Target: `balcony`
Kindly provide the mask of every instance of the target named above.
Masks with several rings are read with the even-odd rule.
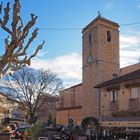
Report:
[[[129,109],[132,109],[139,108],[140,103],[139,98],[131,98],[133,99],[129,99]]]
[[[73,106],[65,106],[61,107],[63,106],[57,108],[56,110],[58,111],[67,110],[80,109],[83,107],[80,105],[75,106],[77,105]]]
[[[118,110],[118,101],[114,101],[112,102],[111,100],[110,105],[110,110]]]

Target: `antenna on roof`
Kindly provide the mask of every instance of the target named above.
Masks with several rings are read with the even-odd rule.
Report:
[[[98,13],[98,17],[101,17],[101,13],[102,15],[101,10],[100,10],[96,13]]]

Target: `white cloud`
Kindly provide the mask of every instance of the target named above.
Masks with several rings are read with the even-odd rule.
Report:
[[[121,35],[120,38],[120,43],[122,48],[125,47],[129,47],[135,45],[135,46],[139,44],[140,44],[140,38],[139,40],[140,36],[140,35],[136,35],[132,36],[128,35],[130,36],[126,35]]]
[[[138,32],[133,33],[135,32],[132,33],[134,34],[121,35],[120,38],[120,66],[123,67],[128,66],[133,64],[138,63],[140,56],[140,42],[139,37],[140,39],[140,33]]]
[[[45,69],[49,69],[56,73],[58,76],[59,77],[64,81],[64,85],[67,86],[73,85],[77,83],[81,82],[82,70],[82,59],[81,54],[75,53],[72,53],[68,54],[61,56],[55,58],[50,60],[44,60],[37,58],[35,58],[32,60],[31,67],[37,69],[41,69],[41,68]]]
[[[75,53],[69,53],[71,54],[67,54],[60,56],[59,56],[53,59],[43,59],[39,59],[39,57],[34,57],[36,58],[32,59],[31,67],[38,69],[42,68],[45,69],[50,69],[54,72],[64,81],[64,85],[66,88],[66,86],[68,87],[81,82],[82,76],[82,58],[81,54]],[[140,39],[139,41],[140,36],[140,32],[127,32],[127,34],[121,35],[120,38],[120,66],[123,67],[137,63],[140,57]],[[41,56],[43,58],[42,53]]]
[[[123,67],[128,66],[133,64],[138,63],[138,61],[140,54],[140,50],[139,52],[137,51],[131,51],[127,50],[129,51],[126,50],[125,51],[121,51],[120,56],[121,57],[120,60],[121,67]]]

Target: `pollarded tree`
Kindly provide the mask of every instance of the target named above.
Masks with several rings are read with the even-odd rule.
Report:
[[[31,20],[26,23],[28,24],[24,24],[22,19],[20,16],[20,8],[21,10],[20,0],[15,0],[14,3],[11,17],[10,14],[10,5],[9,1],[3,11],[3,6],[1,2],[0,7],[0,13],[2,18],[0,18],[0,27],[6,32],[7,36],[4,41],[5,47],[5,52],[0,57],[0,77],[3,77],[6,73],[10,73],[12,71],[19,70],[17,69],[21,68],[27,64],[28,65],[30,65],[30,62],[31,58],[35,56],[42,47],[44,43],[44,42],[38,46],[32,55],[28,56],[27,57],[27,52],[30,46],[33,41],[37,36],[38,30],[38,28],[34,29],[34,31],[32,32],[30,37],[28,37],[30,29],[33,27],[36,22],[37,18],[38,17],[33,14],[31,14]],[[8,24],[11,23],[10,25]]]
[[[45,70],[35,70],[24,67],[24,68],[21,69],[15,72],[12,76],[8,76],[9,78],[9,83],[11,90],[9,93],[9,97],[17,100],[18,102],[19,100],[19,106],[20,104],[22,110],[24,111],[26,115],[28,115],[27,119],[30,124],[34,123],[39,116],[41,112],[49,110],[51,110],[51,103],[56,101],[59,98],[54,98],[55,93],[59,93],[58,92],[62,87],[62,81],[53,73],[49,70],[43,71]]]

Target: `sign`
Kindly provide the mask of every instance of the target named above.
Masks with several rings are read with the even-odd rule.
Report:
[[[101,121],[100,124],[100,126],[111,127],[140,127],[140,121]]]

